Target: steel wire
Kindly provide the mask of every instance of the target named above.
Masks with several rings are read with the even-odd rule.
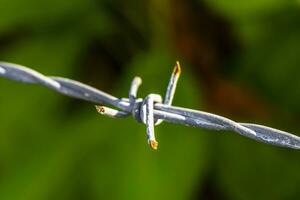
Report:
[[[135,77],[131,84],[128,98],[118,98],[102,91],[77,81],[65,78],[59,77],[46,76],[29,68],[20,65],[4,62],[0,62],[0,76],[13,80],[25,83],[38,84],[49,88],[67,96],[79,99],[93,103],[98,105],[96,107],[99,113],[110,117],[119,118],[127,117],[131,115],[139,122],[144,123],[147,127],[147,131],[148,143],[153,149],[157,149],[158,144],[155,138],[154,130],[154,126],[159,124],[164,121],[172,123],[215,130],[224,130],[237,132],[241,135],[261,142],[284,147],[296,149],[300,149],[300,137],[284,131],[260,125],[247,123],[239,123],[224,117],[210,113],[171,105],[173,100],[177,83],[181,70],[179,63],[177,62],[173,71],[165,96],[164,101],[159,94],[150,94],[143,99],[137,97],[138,88],[141,84],[141,78]],[[108,105],[115,108],[106,107],[102,105]]]

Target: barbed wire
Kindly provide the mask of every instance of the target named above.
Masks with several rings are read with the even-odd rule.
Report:
[[[97,111],[103,115],[115,118],[123,118],[132,115],[137,122],[145,123],[148,142],[152,149],[157,149],[158,144],[155,138],[154,130],[154,126],[161,124],[164,121],[172,123],[215,130],[222,130],[233,131],[255,140],[273,145],[296,149],[300,149],[300,137],[283,131],[261,125],[246,123],[241,123],[235,122],[227,118],[221,116],[206,112],[189,109],[181,107],[171,106],[174,96],[177,84],[181,71],[179,62],[176,63],[167,88],[164,101],[160,95],[156,94],[150,94],[143,99],[137,97],[138,89],[142,82],[141,78],[135,77],[131,84],[128,98],[118,98],[92,87],[76,81],[65,78],[57,77],[47,77],[36,71],[20,65],[4,62],[0,62],[0,76],[24,83],[39,84],[54,90],[67,96],[98,104],[96,107]],[[102,106],[109,105],[115,108]]]

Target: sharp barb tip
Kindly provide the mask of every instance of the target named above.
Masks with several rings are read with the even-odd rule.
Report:
[[[173,74],[178,75],[182,74],[181,73],[181,69],[179,61],[177,61],[173,71]]]
[[[98,113],[103,114],[105,113],[105,108],[102,106],[96,105],[95,107]]]
[[[149,142],[150,146],[153,150],[157,150],[158,146],[158,142],[154,140],[150,140]]]

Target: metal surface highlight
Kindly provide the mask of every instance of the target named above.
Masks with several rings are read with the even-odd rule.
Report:
[[[257,141],[273,145],[295,149],[300,149],[300,137],[283,131],[261,125],[246,123],[239,123],[224,117],[215,114],[179,107],[171,106],[181,70],[179,62],[176,63],[168,85],[164,101],[160,95],[156,94],[150,94],[145,99],[137,98],[138,89],[142,82],[141,78],[135,77],[131,84],[128,98],[118,98],[92,87],[76,81],[59,77],[48,77],[43,75],[36,71],[20,65],[4,62],[0,62],[0,77],[2,77],[25,83],[42,85],[48,88],[70,97],[79,99],[101,105],[109,105],[115,108],[100,106],[96,106],[97,111],[103,115],[115,118],[123,118],[132,115],[135,120],[146,125],[148,143],[152,149],[157,149],[158,144],[155,138],[154,127],[164,121],[178,124],[215,130],[230,130]]]

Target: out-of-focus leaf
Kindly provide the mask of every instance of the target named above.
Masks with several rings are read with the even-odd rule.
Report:
[[[288,1],[282,0],[263,0],[245,1],[223,0],[206,0],[207,3],[211,5],[213,9],[215,9],[231,18],[231,19],[236,20],[243,20],[251,18],[261,14],[268,14],[272,12],[280,10],[283,6],[292,5],[296,5],[297,1],[295,0]]]
[[[228,195],[230,199],[259,199],[292,199],[299,194],[297,189],[300,178],[298,171],[299,165],[299,160],[296,151],[268,146],[242,138],[239,138],[233,135],[220,136],[222,141],[218,163],[220,163],[218,166],[218,177],[217,181],[220,186]]]
[[[93,6],[92,1],[88,0],[87,1],[75,0],[57,1],[59,0],[47,0],[43,1],[33,0],[20,1],[16,0],[0,0],[0,6],[2,9],[1,14],[0,25],[0,29],[3,30],[14,28],[14,26],[25,26],[29,27],[43,24],[48,24],[54,21],[65,19],[78,15],[83,14],[85,11]]]

